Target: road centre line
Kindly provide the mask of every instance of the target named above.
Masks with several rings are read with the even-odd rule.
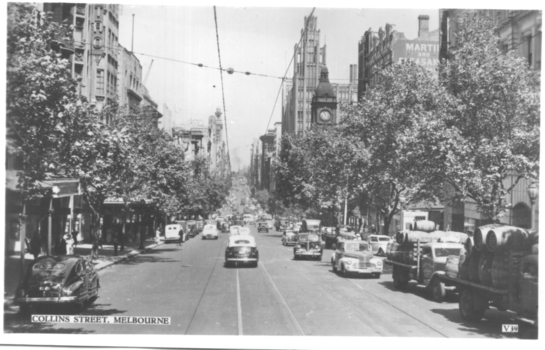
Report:
[[[243,335],[243,326],[242,322],[241,305],[240,290],[239,275],[239,271],[237,267],[236,273],[237,299],[237,303],[238,323],[238,334],[239,336]]]
[[[292,312],[287,303],[280,292],[269,273],[268,272],[263,262],[261,262],[260,265],[263,269],[268,277],[272,285],[276,292],[279,296],[286,309],[287,309],[290,316],[292,322],[296,327],[300,334],[298,335],[302,335],[304,336],[305,334]]]

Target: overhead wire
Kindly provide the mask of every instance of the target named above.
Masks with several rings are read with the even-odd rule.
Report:
[[[308,29],[308,25],[313,14],[315,10],[315,6],[311,11],[310,15],[307,20],[304,31],[302,33],[296,49],[292,57],[284,75],[276,97],[272,112],[265,130],[265,134],[266,134],[274,113],[278,98],[283,87],[286,76],[290,69],[291,65],[294,60],[298,50],[304,37],[306,34]]]
[[[218,27],[217,21],[216,6],[214,6],[214,16],[216,32],[217,45],[218,49],[218,57],[219,61],[222,91],[223,108],[225,127],[226,138],[227,150],[227,156],[229,167],[229,174],[231,174],[231,169],[230,152],[229,145],[228,128],[226,114],[225,95],[225,91],[223,81],[223,73],[221,59],[220,45]]]

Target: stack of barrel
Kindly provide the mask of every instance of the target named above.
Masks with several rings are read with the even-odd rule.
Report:
[[[393,261],[409,265],[416,265],[418,253],[417,250],[417,244],[419,240],[421,246],[424,244],[432,242],[448,242],[463,243],[468,238],[467,234],[459,232],[435,230],[436,226],[434,222],[425,220],[415,222],[410,231],[404,231],[396,233],[395,241],[389,244],[386,251],[387,259]]]
[[[478,228],[475,232],[474,237],[468,238],[465,244],[466,252],[465,257],[460,259],[459,274],[459,278],[501,289],[508,289],[510,273],[516,273],[520,267],[520,262],[521,256],[533,253],[537,255],[538,245],[538,235],[537,231],[529,231],[525,229],[517,227],[498,224],[490,224]],[[522,254],[512,254],[514,251]],[[510,262],[510,254],[512,257],[512,262]]]

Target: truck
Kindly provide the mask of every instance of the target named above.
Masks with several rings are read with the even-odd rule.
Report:
[[[388,257],[383,263],[393,266],[393,270],[392,275],[395,289],[401,290],[405,290],[408,286],[409,281],[414,280],[420,285],[425,286],[431,295],[432,299],[437,302],[443,302],[448,291],[452,292],[456,290],[454,286],[449,280],[442,280],[438,277],[446,275],[445,269],[448,256],[455,256],[459,257],[464,251],[464,247],[461,243],[434,241],[422,244],[418,240],[409,262],[394,261],[390,252]]]
[[[483,318],[485,311],[492,307],[502,311],[511,311],[516,313],[518,320],[529,323],[533,325],[537,325],[538,308],[538,254],[529,254],[518,251],[509,251],[509,274],[507,288],[497,288],[490,286],[455,277],[444,275],[438,276],[439,281],[456,287],[459,292],[459,311],[461,316],[464,321],[473,322],[479,322]]]
[[[395,230],[411,230],[412,226],[415,222],[424,220],[428,220],[429,213],[426,211],[404,210],[394,215],[393,220],[393,224],[390,225],[390,230],[389,234],[395,233]]]

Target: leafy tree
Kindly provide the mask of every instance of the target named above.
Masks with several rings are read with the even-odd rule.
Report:
[[[442,185],[442,171],[445,157],[434,142],[430,142],[431,130],[437,123],[437,116],[445,114],[448,109],[449,100],[433,73],[411,62],[399,64],[394,64],[377,73],[380,81],[356,106],[346,106],[342,109],[345,134],[349,135],[360,142],[369,152],[368,166],[362,170],[359,192],[370,197],[373,205],[382,215],[386,234],[393,216],[401,210],[403,204],[408,205],[426,201],[435,201]]]
[[[469,197],[477,203],[477,209],[487,217],[497,221],[513,203],[510,203],[507,195],[522,178],[538,179],[540,134],[539,129],[540,105],[538,72],[531,70],[525,60],[512,51],[502,54],[498,48],[491,19],[465,16],[459,20],[456,46],[450,49],[449,56],[454,58],[441,64],[441,81],[454,100],[453,107],[448,116],[443,119],[436,131],[441,131],[443,136],[440,144],[445,153],[445,180],[455,191],[455,199],[464,200]],[[511,177],[515,180],[511,184],[505,180]]]
[[[270,200],[269,192],[266,190],[260,190],[255,193],[254,197],[257,201],[257,202],[261,207],[264,211],[268,212],[269,210],[269,198]]]

